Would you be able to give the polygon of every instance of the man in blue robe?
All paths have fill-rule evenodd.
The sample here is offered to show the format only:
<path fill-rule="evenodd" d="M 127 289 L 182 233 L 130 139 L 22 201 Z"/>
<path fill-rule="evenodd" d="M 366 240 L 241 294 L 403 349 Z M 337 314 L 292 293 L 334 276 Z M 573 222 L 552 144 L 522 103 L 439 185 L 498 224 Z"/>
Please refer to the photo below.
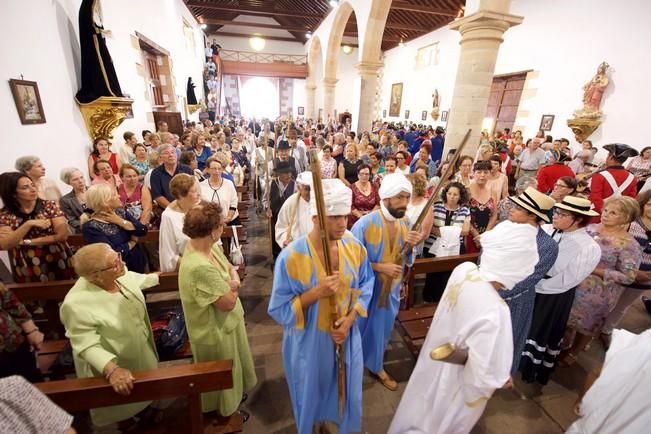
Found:
<path fill-rule="evenodd" d="M 357 316 L 366 317 L 373 289 L 374 277 L 365 247 L 345 229 L 352 202 L 352 192 L 338 179 L 323 180 L 326 214 L 326 227 L 330 240 L 330 255 L 334 275 L 326 276 L 323 249 L 320 236 L 321 229 L 315 216 L 317 215 L 315 197 L 311 197 L 310 210 L 314 225 L 309 234 L 290 243 L 280 254 L 275 265 L 273 286 L 268 312 L 272 318 L 284 327 L 283 344 L 283 361 L 297 426 L 298 434 L 311 434 L 316 424 L 317 433 L 324 424 L 336 424 L 340 433 L 361 431 L 363 362 L 361 337 Z M 339 415 L 338 372 L 336 344 L 341 344 L 345 363 L 345 405 L 343 413 Z M 333 329 L 330 302 L 333 295 L 336 301 L 338 321 Z"/>
<path fill-rule="evenodd" d="M 384 352 L 390 338 L 400 303 L 400 291 L 402 284 L 404 268 L 400 252 L 407 241 L 413 246 L 422 240 L 419 232 L 411 231 L 409 219 L 404 216 L 411 196 L 412 186 L 409 180 L 400 172 L 384 176 L 379 192 L 382 209 L 371 212 L 357 221 L 351 230 L 354 236 L 363 243 L 366 248 L 371 265 L 376 275 L 368 318 L 360 319 L 365 366 L 378 377 L 381 383 L 391 391 L 397 390 L 397 382 L 384 370 L 383 363 Z M 412 248 L 406 256 L 407 264 L 412 262 Z"/>

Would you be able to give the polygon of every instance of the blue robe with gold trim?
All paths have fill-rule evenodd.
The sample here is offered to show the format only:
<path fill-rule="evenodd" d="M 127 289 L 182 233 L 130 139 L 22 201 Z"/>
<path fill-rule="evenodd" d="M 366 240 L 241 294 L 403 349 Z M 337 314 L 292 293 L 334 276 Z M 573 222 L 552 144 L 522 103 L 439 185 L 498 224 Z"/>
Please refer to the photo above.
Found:
<path fill-rule="evenodd" d="M 317 285 L 318 280 L 325 276 L 325 270 L 310 241 L 304 236 L 289 244 L 281 253 L 276 261 L 272 293 L 268 310 L 271 317 L 284 327 L 283 344 L 283 355 L 284 367 L 293 407 L 294 414 L 299 434 L 310 434 L 315 423 L 329 421 L 337 423 L 341 433 L 361 430 L 363 359 L 360 331 L 357 322 L 352 326 L 348 338 L 343 344 L 346 374 L 346 405 L 343 417 L 339 420 L 337 361 L 335 351 L 335 344 L 330 334 L 331 320 L 328 299 L 321 299 L 303 311 L 298 296 Z M 372 292 L 374 278 L 365 247 L 347 231 L 343 238 L 338 242 L 340 287 L 336 296 L 341 315 L 354 309 L 360 317 L 365 317 Z"/>
<path fill-rule="evenodd" d="M 392 279 L 386 275 L 377 272 L 371 301 L 367 318 L 360 319 L 360 330 L 362 334 L 362 340 L 365 366 L 372 372 L 378 374 L 383 368 L 383 358 L 385 349 L 391 335 L 400 304 L 400 291 L 402 279 Z M 355 223 L 351 230 L 354 236 L 366 246 L 370 263 L 399 263 L 400 252 L 405 242 L 405 237 L 410 228 L 410 224 L 407 218 L 399 219 L 396 239 L 390 240 L 388 230 L 386 226 L 387 222 L 384 218 L 381 210 L 376 210 L 363 217 Z M 411 263 L 412 255 L 411 250 L 407 257 L 407 263 Z"/>

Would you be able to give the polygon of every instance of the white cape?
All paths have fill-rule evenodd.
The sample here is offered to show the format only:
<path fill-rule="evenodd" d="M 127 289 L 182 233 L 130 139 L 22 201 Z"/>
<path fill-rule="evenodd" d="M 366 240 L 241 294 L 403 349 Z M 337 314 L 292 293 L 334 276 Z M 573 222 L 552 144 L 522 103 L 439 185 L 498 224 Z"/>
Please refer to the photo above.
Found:
<path fill-rule="evenodd" d="M 391 433 L 419 433 L 438 434 L 468 433 L 479 419 L 495 389 L 502 387 L 509 380 L 513 349 L 510 314 L 507 306 L 490 283 L 481 281 L 477 265 L 470 263 L 463 263 L 454 269 L 435 315 L 416 365 L 388 432 Z M 431 360 L 430 355 L 431 350 L 445 343 L 452 343 L 468 352 L 468 359 L 465 366 Z"/>
<path fill-rule="evenodd" d="M 277 222 L 275 226 L 275 242 L 282 248 L 288 234 L 289 224 L 293 217 L 293 222 L 291 234 L 291 239 L 295 240 L 307 234 L 311 231 L 313 226 L 312 219 L 310 215 L 310 208 L 309 203 L 302 199 L 299 192 L 298 192 L 286 200 L 280 209 Z M 296 208 L 297 204 L 297 197 L 299 197 L 298 204 L 298 209 Z"/>
<path fill-rule="evenodd" d="M 651 329 L 637 335 L 625 330 L 615 329 L 613 333 L 611 346 L 607 353 L 601 374 L 583 398 L 580 411 L 582 417 L 567 429 L 568 434 L 613 433 L 622 434 L 635 434 L 649 432 L 651 425 L 651 413 L 649 409 L 651 402 Z"/>

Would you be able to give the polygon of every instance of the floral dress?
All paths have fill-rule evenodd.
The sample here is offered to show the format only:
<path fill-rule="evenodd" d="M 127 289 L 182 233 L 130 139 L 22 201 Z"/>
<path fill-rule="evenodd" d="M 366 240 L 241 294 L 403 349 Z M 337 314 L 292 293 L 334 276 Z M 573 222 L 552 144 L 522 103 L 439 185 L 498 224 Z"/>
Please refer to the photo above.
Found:
<path fill-rule="evenodd" d="M 601 234 L 599 224 L 593 224 L 587 227 L 587 232 L 599 245 L 602 252 L 600 261 L 597 267 L 605 270 L 603 279 L 593 274 L 589 276 L 578 285 L 568 325 L 584 335 L 595 336 L 600 333 L 607 317 L 610 312 L 616 305 L 626 285 L 633 283 L 642 258 L 642 251 L 639 244 L 631 234 L 627 233 L 621 235 Z"/>
<path fill-rule="evenodd" d="M 337 168 L 336 160 L 333 158 L 327 160 L 323 158 L 320 165 L 321 169 L 321 175 L 323 179 L 331 179 L 336 178 Z"/>
<path fill-rule="evenodd" d="M 483 204 L 478 201 L 474 198 L 470 199 L 469 204 L 471 223 L 477 230 L 480 234 L 486 231 L 487 227 L 492 215 L 496 210 L 497 206 L 492 196 L 488 201 Z M 479 252 L 479 248 L 476 245 L 471 235 L 467 235 L 465 241 L 466 253 L 474 253 Z"/>
<path fill-rule="evenodd" d="M 75 277 L 71 261 L 72 253 L 66 242 L 58 242 L 45 245 L 19 245 L 9 250 L 9 258 L 11 263 L 13 279 L 17 283 L 39 282 L 71 279 Z M 0 226 L 9 226 L 13 231 L 22 225 L 24 221 L 31 219 L 52 219 L 65 216 L 56 203 L 57 202 L 38 199 L 34 210 L 29 214 L 15 215 L 4 207 L 0 212 Z M 48 229 L 32 228 L 24 239 L 32 239 L 54 235 L 54 230 L 52 224 Z"/>
<path fill-rule="evenodd" d="M 367 195 L 363 194 L 357 187 L 356 183 L 351 183 L 352 197 L 352 208 L 366 214 L 372 211 L 380 202 L 377 185 L 370 183 L 371 189 L 370 193 Z M 359 219 L 351 214 L 348 219 L 348 229 L 352 228 L 353 224 Z"/>

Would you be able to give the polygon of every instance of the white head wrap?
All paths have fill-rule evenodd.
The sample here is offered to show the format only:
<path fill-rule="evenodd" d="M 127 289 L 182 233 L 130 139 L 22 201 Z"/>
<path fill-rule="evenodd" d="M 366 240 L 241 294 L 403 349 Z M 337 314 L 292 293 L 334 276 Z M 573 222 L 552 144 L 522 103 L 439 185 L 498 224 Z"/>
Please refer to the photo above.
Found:
<path fill-rule="evenodd" d="M 479 265 L 481 279 L 485 281 L 495 281 L 504 285 L 506 289 L 511 289 L 519 282 L 523 280 L 532 273 L 539 259 L 536 240 L 537 234 L 537 229 L 531 225 L 514 223 L 507 220 L 499 224 L 493 229 L 482 234 L 481 239 L 482 252 L 480 266 Z"/>
<path fill-rule="evenodd" d="M 296 180 L 298 184 L 306 186 L 311 186 L 312 184 L 312 172 L 308 171 L 304 171 L 299 174 L 298 175 Z"/>
<path fill-rule="evenodd" d="M 345 185 L 340 179 L 322 179 L 322 188 L 324 196 L 325 208 L 326 216 L 347 216 L 351 213 L 352 199 L 352 190 Z M 313 216 L 317 215 L 317 209 L 315 195 L 311 193 L 310 202 L 310 215 Z"/>
<path fill-rule="evenodd" d="M 379 191 L 380 199 L 384 199 L 393 197 L 403 192 L 412 193 L 412 185 L 405 175 L 401 173 L 393 173 L 385 176 L 382 181 Z"/>

